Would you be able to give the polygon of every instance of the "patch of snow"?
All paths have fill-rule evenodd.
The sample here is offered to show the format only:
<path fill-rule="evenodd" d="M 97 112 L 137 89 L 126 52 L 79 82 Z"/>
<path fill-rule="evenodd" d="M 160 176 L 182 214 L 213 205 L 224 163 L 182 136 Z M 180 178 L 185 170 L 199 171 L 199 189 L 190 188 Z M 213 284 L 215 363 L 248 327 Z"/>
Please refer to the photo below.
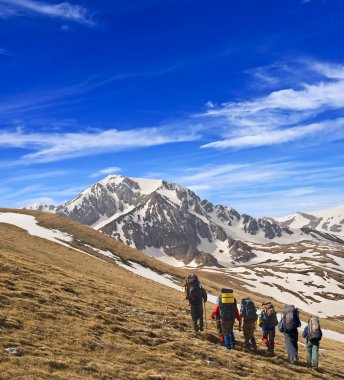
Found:
<path fill-rule="evenodd" d="M 31 235 L 35 236 L 61 244 L 61 240 L 64 241 L 69 242 L 73 240 L 72 236 L 62 232 L 58 230 L 52 230 L 39 226 L 37 221 L 35 217 L 30 215 L 15 213 L 5 212 L 7 213 L 0 213 L 0 223 L 5 223 L 14 225 L 27 231 Z"/>
<path fill-rule="evenodd" d="M 141 193 L 147 195 L 157 190 L 162 184 L 162 180 L 153 179 L 137 178 L 130 178 L 129 176 L 130 179 L 138 184 L 141 190 Z"/>
<path fill-rule="evenodd" d="M 196 268 L 200 266 L 202 264 L 197 263 L 195 259 L 188 264 L 187 265 L 186 267 L 189 268 Z"/>
<path fill-rule="evenodd" d="M 176 205 L 181 206 L 182 202 L 181 201 L 177 196 L 177 194 L 175 190 L 169 190 L 165 188 L 160 188 L 162 189 L 158 189 L 157 192 L 158 193 L 166 197 L 167 198 Z"/>
<path fill-rule="evenodd" d="M 171 256 L 166 255 L 163 251 L 164 250 L 153 247 L 148 247 L 141 251 L 149 256 L 153 257 L 159 260 L 160 261 L 175 267 L 183 267 L 184 263 Z"/>
<path fill-rule="evenodd" d="M 147 268 L 135 262 L 129 261 L 130 265 L 124 264 L 123 262 L 119 261 L 118 260 L 117 264 L 127 270 L 140 276 L 159 283 L 179 291 L 184 291 L 184 288 L 172 281 L 169 275 L 161 275 L 157 273 L 149 268 Z"/>

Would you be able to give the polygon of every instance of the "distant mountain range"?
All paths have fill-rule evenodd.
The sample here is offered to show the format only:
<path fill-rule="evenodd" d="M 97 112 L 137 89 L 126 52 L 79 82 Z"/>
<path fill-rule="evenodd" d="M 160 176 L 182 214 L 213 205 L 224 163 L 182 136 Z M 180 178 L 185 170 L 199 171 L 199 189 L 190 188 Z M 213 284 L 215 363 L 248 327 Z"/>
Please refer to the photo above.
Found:
<path fill-rule="evenodd" d="M 254 244 L 290 244 L 305 240 L 344 243 L 344 206 L 311 214 L 299 213 L 283 218 L 274 219 L 269 217 L 255 218 L 245 214 L 241 214 L 231 207 L 215 205 L 200 197 L 190 190 L 179 185 L 161 180 L 132 178 L 118 175 L 111 175 L 89 187 L 72 200 L 61 206 L 34 204 L 24 208 L 64 215 L 113 237 L 149 255 L 176 266 L 188 265 L 192 267 L 200 265 L 211 266 L 230 266 L 236 262 L 247 262 L 256 256 Z"/>
<path fill-rule="evenodd" d="M 315 230 L 327 233 L 335 234 L 343 238 L 344 238 L 344 205 L 338 207 L 319 211 L 315 211 L 311 213 L 298 212 L 294 214 L 290 215 L 286 217 L 275 219 L 282 225 L 286 227 L 294 228 L 306 228 Z"/>

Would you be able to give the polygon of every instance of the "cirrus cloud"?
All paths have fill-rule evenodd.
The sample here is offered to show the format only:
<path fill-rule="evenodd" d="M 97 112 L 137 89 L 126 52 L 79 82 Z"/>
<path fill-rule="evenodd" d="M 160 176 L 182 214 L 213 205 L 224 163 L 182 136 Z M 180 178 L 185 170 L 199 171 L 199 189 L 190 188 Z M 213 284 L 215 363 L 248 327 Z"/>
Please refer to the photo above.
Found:
<path fill-rule="evenodd" d="M 0 131 L 0 147 L 9 148 L 20 148 L 33 151 L 22 156 L 22 159 L 17 163 L 38 163 L 53 162 L 78 157 L 90 156 L 112 152 L 116 152 L 149 147 L 171 143 L 193 141 L 198 139 L 197 128 L 186 128 L 187 132 L 183 132 L 176 129 L 174 125 L 164 127 L 146 128 L 127 130 L 118 130 L 114 129 L 95 131 L 90 131 L 70 133 L 50 133 L 46 132 L 42 133 L 27 132 L 21 128 L 14 131 Z"/>
<path fill-rule="evenodd" d="M 93 27 L 97 24 L 93 19 L 89 11 L 84 6 L 70 4 L 69 2 L 65 2 L 53 4 L 40 1 L 28 0 L 0 0 L 0 3 L 8 4 L 6 8 L 2 7 L 3 11 L 3 17 L 11 17 L 16 15 L 20 15 L 23 11 L 40 15 L 67 20 L 79 23 L 84 25 Z"/>
<path fill-rule="evenodd" d="M 212 102 L 205 114 L 198 115 L 220 125 L 220 139 L 203 145 L 202 148 L 215 148 L 219 149 L 255 147 L 292 142 L 324 133 L 333 132 L 335 137 L 342 138 L 344 126 L 344 66 L 311 61 L 304 64 L 304 69 L 308 74 L 312 72 L 317 78 L 313 83 L 295 83 L 295 88 L 282 89 L 273 91 L 266 95 L 249 101 L 229 102 L 214 107 Z"/>

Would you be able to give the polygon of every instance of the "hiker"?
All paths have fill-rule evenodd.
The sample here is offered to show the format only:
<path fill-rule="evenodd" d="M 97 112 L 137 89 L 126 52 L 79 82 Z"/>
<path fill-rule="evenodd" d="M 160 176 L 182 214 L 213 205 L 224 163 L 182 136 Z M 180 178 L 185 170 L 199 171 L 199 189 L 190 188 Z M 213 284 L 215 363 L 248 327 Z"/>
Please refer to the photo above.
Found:
<path fill-rule="evenodd" d="M 322 331 L 320 327 L 320 322 L 318 316 L 311 316 L 308 320 L 308 324 L 306 325 L 302 334 L 303 337 L 306 338 L 307 360 L 307 367 L 310 368 L 313 360 L 313 366 L 315 370 L 318 370 L 318 354 L 320 343 L 322 336 Z"/>
<path fill-rule="evenodd" d="M 221 331 L 223 335 L 224 344 L 227 350 L 235 349 L 235 338 L 233 330 L 235 319 L 239 320 L 239 330 L 241 327 L 241 320 L 239 312 L 237 306 L 237 302 L 234 296 L 232 289 L 222 289 L 220 297 L 218 297 L 217 302 L 211 315 L 212 320 L 216 318 L 214 317 L 220 318 L 221 324 Z"/>
<path fill-rule="evenodd" d="M 207 294 L 203 288 L 199 280 L 197 275 L 193 274 L 189 274 L 187 278 L 184 288 L 185 288 L 185 294 L 186 298 L 189 302 L 191 309 L 191 313 L 193 328 L 196 333 L 204 330 L 203 309 L 203 301 L 206 302 L 207 300 Z"/>
<path fill-rule="evenodd" d="M 271 302 L 264 302 L 259 312 L 258 321 L 258 326 L 262 328 L 262 334 L 263 332 L 262 340 L 266 346 L 269 354 L 273 356 L 274 355 L 275 337 L 275 329 L 278 324 L 277 316 L 273 306 Z"/>
<path fill-rule="evenodd" d="M 299 317 L 299 312 L 297 308 L 293 305 L 285 305 L 282 315 L 281 319 L 278 326 L 280 332 L 284 333 L 285 339 L 286 348 L 288 356 L 288 360 L 290 364 L 294 364 L 298 359 L 298 328 L 301 324 Z"/>
<path fill-rule="evenodd" d="M 257 317 L 258 319 L 255 303 L 249 298 L 245 298 L 241 300 L 240 315 L 243 322 L 243 332 L 245 343 L 245 350 L 249 350 L 251 345 L 255 353 L 257 352 L 257 348 L 256 341 L 254 335 L 256 325 Z"/>

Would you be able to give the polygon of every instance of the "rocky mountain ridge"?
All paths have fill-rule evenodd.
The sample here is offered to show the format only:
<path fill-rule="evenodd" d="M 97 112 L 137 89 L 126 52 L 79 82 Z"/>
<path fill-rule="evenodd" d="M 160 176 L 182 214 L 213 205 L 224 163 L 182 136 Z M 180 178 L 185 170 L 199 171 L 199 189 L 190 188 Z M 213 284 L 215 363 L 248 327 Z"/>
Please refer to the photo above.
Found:
<path fill-rule="evenodd" d="M 268 218 L 254 218 L 245 214 L 241 214 L 231 207 L 213 204 L 204 199 L 203 200 L 192 191 L 179 185 L 162 180 L 131 178 L 118 175 L 111 175 L 89 187 L 72 200 L 60 206 L 34 204 L 25 208 L 56 213 L 90 226 L 125 243 L 161 260 L 177 266 L 185 265 L 196 266 L 200 264 L 208 266 L 229 266 L 234 262 L 247 262 L 256 256 L 250 243 L 266 244 L 270 243 L 283 244 L 305 240 L 331 240 L 338 239 L 335 235 L 322 231 L 321 234 L 311 229 L 291 228 L 288 224 Z"/>
<path fill-rule="evenodd" d="M 306 213 L 304 212 L 298 212 L 288 216 L 276 219 L 282 225 L 286 227 L 295 228 L 307 228 L 327 233 L 335 234 L 341 237 L 344 237 L 344 205 L 334 208 L 328 209 Z"/>

